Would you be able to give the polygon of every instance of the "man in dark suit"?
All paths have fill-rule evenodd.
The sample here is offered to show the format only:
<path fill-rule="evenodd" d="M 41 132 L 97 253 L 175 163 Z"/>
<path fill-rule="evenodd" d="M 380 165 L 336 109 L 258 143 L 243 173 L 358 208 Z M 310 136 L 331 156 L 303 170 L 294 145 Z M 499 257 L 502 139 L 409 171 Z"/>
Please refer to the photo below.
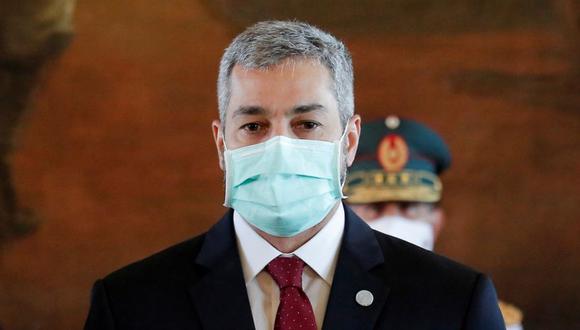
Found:
<path fill-rule="evenodd" d="M 357 150 L 361 118 L 354 113 L 352 61 L 346 47 L 331 35 L 305 23 L 272 21 L 257 23 L 235 38 L 222 57 L 218 82 L 219 118 L 212 125 L 221 167 L 226 179 L 225 205 L 231 208 L 222 219 L 206 233 L 114 272 L 95 283 L 86 329 L 355 329 L 504 329 L 493 285 L 485 275 L 398 239 L 374 231 L 341 202 L 346 169 L 352 163 Z"/>

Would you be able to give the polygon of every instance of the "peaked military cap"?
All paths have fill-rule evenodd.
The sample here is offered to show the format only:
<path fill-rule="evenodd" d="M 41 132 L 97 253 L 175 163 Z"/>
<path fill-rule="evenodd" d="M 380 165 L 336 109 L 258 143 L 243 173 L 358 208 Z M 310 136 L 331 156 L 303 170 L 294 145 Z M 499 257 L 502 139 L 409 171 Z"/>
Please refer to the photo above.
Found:
<path fill-rule="evenodd" d="M 368 203 L 390 201 L 438 202 L 441 198 L 442 186 L 439 175 L 450 166 L 451 156 L 448 147 L 440 136 L 428 127 L 413 120 L 401 119 L 395 116 L 390 116 L 384 119 L 363 124 L 357 155 L 347 177 L 344 192 L 350 203 Z"/>

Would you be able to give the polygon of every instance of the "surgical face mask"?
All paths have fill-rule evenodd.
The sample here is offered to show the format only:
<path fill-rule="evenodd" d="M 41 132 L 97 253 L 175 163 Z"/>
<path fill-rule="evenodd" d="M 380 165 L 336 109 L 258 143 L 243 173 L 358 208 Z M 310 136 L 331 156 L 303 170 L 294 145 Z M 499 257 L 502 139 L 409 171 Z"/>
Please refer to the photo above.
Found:
<path fill-rule="evenodd" d="M 271 235 L 281 237 L 292 237 L 320 223 L 343 196 L 341 180 L 341 147 L 344 135 L 336 142 L 301 139 L 294 139 L 283 136 L 276 136 L 265 142 L 232 150 L 226 149 L 224 153 L 226 176 L 226 189 L 224 205 L 233 208 L 248 222 L 259 229 Z"/>
<path fill-rule="evenodd" d="M 372 221 L 367 222 L 371 228 L 386 234 L 399 238 L 423 248 L 432 251 L 434 247 L 434 230 L 432 224 L 425 221 L 417 220 L 410 220 L 400 216 L 384 216 Z"/>

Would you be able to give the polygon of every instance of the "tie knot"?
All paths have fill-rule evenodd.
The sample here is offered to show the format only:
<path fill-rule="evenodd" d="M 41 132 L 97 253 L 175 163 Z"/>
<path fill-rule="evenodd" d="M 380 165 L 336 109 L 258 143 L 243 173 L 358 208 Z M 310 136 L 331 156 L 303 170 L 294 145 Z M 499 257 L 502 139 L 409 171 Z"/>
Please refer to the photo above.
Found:
<path fill-rule="evenodd" d="M 297 257 L 277 257 L 269 263 L 266 267 L 267 272 L 269 273 L 278 285 L 280 289 L 290 286 L 300 288 L 302 288 L 302 274 L 304 267 L 304 262 Z"/>

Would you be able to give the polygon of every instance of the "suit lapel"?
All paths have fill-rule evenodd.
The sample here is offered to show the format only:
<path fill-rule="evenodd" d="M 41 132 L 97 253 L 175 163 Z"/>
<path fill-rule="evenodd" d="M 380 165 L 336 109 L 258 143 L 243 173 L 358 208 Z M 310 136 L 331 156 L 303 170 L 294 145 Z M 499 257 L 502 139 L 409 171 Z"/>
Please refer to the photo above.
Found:
<path fill-rule="evenodd" d="M 343 240 L 336 268 L 323 325 L 323 329 L 337 330 L 342 329 L 373 329 L 385 305 L 389 291 L 389 274 L 384 274 L 384 267 L 380 267 L 384 262 L 383 253 L 372 230 L 345 205 L 345 228 Z M 372 293 L 372 303 L 368 306 L 363 306 L 357 302 L 357 295 L 362 289 Z M 363 292 L 359 298 L 369 298 L 369 293 Z"/>
<path fill-rule="evenodd" d="M 390 272 L 383 266 L 384 262 L 383 253 L 372 230 L 345 205 L 345 230 L 324 320 L 323 329 L 339 330 L 344 329 L 373 329 L 386 303 L 389 291 Z M 203 245 L 196 259 L 196 264 L 202 268 L 205 274 L 188 289 L 204 329 L 218 330 L 225 329 L 254 329 L 253 321 L 236 242 L 231 209 L 206 235 Z M 356 295 L 360 290 L 367 290 L 373 295 L 373 301 L 368 307 L 357 303 Z"/>
<path fill-rule="evenodd" d="M 196 259 L 196 263 L 205 269 L 206 273 L 190 288 L 190 293 L 204 329 L 254 329 L 253 321 L 239 256 L 237 249 L 232 220 L 232 211 L 230 210 L 215 226 L 210 229 L 206 235 L 203 245 Z"/>

